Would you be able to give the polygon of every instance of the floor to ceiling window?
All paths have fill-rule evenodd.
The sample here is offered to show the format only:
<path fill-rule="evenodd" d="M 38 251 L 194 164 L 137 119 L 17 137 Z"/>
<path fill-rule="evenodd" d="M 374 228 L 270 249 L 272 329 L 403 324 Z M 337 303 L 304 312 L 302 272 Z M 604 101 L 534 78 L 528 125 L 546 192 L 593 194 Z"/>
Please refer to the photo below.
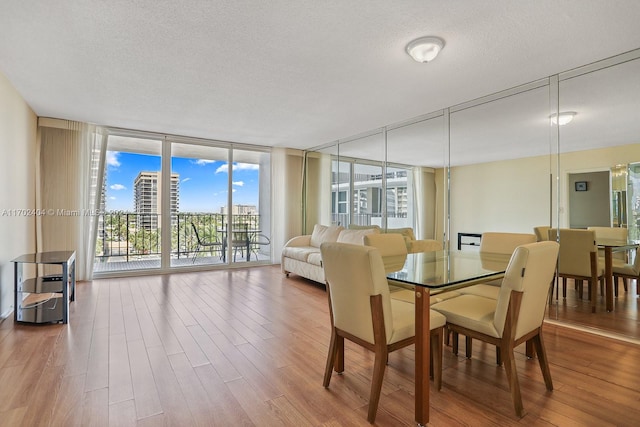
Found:
<path fill-rule="evenodd" d="M 271 260 L 270 169 L 270 151 L 248 150 L 235 145 L 185 138 L 167 137 L 134 132 L 113 131 L 107 140 L 107 156 L 102 192 L 101 216 L 99 220 L 94 272 L 104 275 L 114 272 L 151 269 L 184 268 L 207 265 L 226 265 L 236 262 L 265 262 Z M 163 176 L 163 165 L 171 174 Z"/>
<path fill-rule="evenodd" d="M 180 186 L 180 208 L 172 212 L 171 255 L 171 266 L 217 264 L 225 262 L 223 228 L 226 222 L 222 208 L 228 203 L 228 175 L 220 171 L 227 171 L 229 152 L 227 148 L 181 143 L 171 143 L 171 164 L 172 176 L 176 176 Z"/>
<path fill-rule="evenodd" d="M 115 135 L 109 135 L 107 142 L 107 151 L 102 189 L 100 216 L 98 220 L 94 273 L 100 273 L 136 269 L 152 269 L 161 267 L 161 242 L 162 214 L 159 199 L 161 180 L 161 161 L 162 141 L 157 139 Z"/>

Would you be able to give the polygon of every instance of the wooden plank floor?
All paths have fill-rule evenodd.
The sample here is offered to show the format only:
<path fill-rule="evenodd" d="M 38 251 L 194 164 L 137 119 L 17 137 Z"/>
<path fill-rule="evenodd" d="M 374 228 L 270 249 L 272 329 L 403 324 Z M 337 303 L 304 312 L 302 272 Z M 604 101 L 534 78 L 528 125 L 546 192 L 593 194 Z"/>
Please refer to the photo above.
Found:
<path fill-rule="evenodd" d="M 160 426 L 165 425 L 240 426 L 365 426 L 372 354 L 347 342 L 345 375 L 334 375 L 329 390 L 321 387 L 329 334 L 329 321 L 325 289 L 301 278 L 284 278 L 277 265 L 244 269 L 101 280 L 78 284 L 69 325 L 15 325 L 11 318 L 0 324 L 0 426 Z M 544 331 L 555 389 L 547 393 L 536 360 L 526 360 L 520 347 L 516 356 L 526 415 L 518 420 L 513 411 L 504 370 L 494 365 L 494 348 L 476 343 L 471 361 L 445 350 L 442 392 L 431 390 L 431 426 L 467 425 L 472 426 L 593 426 L 636 425 L 640 419 L 639 371 L 640 347 L 549 324 Z M 385 426 L 413 426 L 413 346 L 390 354 L 376 425 Z"/>
<path fill-rule="evenodd" d="M 596 313 L 591 313 L 591 304 L 587 297 L 586 283 L 582 297 L 575 289 L 574 281 L 569 278 L 567 288 L 567 297 L 563 298 L 561 289 L 560 296 L 554 303 L 549 312 L 550 318 L 569 323 L 606 332 L 622 335 L 636 339 L 640 338 L 640 299 L 637 290 L 638 285 L 635 280 L 629 281 L 627 292 L 620 281 L 618 297 L 614 297 L 614 311 L 606 312 L 605 298 L 599 290 L 596 301 Z"/>

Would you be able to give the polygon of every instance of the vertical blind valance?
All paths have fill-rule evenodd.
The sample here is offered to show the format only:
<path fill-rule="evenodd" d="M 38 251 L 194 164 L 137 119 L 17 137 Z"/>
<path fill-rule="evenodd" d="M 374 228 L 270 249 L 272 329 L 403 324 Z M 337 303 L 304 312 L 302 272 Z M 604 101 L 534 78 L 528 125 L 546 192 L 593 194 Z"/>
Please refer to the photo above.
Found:
<path fill-rule="evenodd" d="M 38 119 L 38 126 L 41 128 L 53 128 L 65 130 L 76 131 L 82 131 L 86 130 L 92 126 L 85 123 L 67 120 L 54 118 L 40 117 Z"/>

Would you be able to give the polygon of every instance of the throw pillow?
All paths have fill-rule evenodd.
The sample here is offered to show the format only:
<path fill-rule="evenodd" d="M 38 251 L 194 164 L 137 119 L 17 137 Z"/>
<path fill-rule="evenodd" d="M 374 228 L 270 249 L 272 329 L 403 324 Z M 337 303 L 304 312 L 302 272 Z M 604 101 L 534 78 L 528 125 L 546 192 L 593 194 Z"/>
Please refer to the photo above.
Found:
<path fill-rule="evenodd" d="M 314 227 L 310 240 L 310 245 L 316 247 L 320 247 L 321 244 L 325 242 L 336 242 L 339 234 L 345 227 L 333 225 L 328 226 L 317 224 Z"/>
<path fill-rule="evenodd" d="M 379 234 L 381 230 L 374 228 L 367 229 L 347 230 L 341 231 L 338 237 L 337 242 L 342 243 L 347 243 L 360 245 L 364 245 L 364 236 L 371 234 Z"/>

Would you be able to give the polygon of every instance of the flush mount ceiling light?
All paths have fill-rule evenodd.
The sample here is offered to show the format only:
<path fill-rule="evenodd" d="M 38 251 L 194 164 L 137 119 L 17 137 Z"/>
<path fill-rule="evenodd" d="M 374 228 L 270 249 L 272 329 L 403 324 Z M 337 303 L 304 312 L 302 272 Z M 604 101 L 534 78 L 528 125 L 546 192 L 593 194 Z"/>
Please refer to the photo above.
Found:
<path fill-rule="evenodd" d="M 568 111 L 566 112 L 554 113 L 549 116 L 553 125 L 561 125 L 559 126 L 565 125 L 572 121 L 574 117 L 577 113 L 572 111 Z"/>
<path fill-rule="evenodd" d="M 432 61 L 444 47 L 444 41 L 437 37 L 428 36 L 419 38 L 412 41 L 406 46 L 406 51 L 415 61 L 423 63 Z"/>

